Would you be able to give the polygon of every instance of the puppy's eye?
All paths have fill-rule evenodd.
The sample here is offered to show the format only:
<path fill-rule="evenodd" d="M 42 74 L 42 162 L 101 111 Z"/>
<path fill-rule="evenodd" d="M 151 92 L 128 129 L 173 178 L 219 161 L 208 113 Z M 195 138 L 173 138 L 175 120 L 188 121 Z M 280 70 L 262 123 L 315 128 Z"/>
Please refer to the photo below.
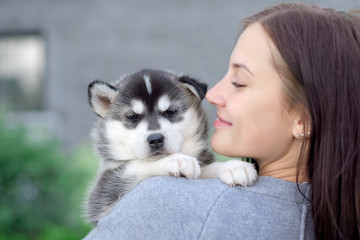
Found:
<path fill-rule="evenodd" d="M 169 109 L 163 112 L 163 113 L 165 117 L 170 118 L 174 117 L 178 112 L 176 109 Z"/>
<path fill-rule="evenodd" d="M 133 113 L 135 114 L 130 114 L 126 116 L 127 119 L 133 122 L 136 122 L 140 120 L 141 116 L 138 114 L 137 114 Z"/>

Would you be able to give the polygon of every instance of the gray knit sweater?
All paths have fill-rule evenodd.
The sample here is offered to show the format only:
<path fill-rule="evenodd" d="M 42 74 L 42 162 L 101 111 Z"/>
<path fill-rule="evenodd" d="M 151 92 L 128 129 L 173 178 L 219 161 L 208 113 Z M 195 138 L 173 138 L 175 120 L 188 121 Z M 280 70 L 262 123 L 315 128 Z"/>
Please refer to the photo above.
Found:
<path fill-rule="evenodd" d="M 296 183 L 286 181 L 270 177 L 259 177 L 256 183 L 250 187 L 229 187 L 218 179 L 190 180 L 184 178 L 162 177 L 153 177 L 141 183 L 118 203 L 111 213 L 99 221 L 97 228 L 93 229 L 85 239 L 88 240 L 99 239 L 209 239 L 313 239 L 313 226 L 310 203 L 298 190 Z M 305 183 L 298 186 L 305 195 L 309 196 L 310 184 Z"/>

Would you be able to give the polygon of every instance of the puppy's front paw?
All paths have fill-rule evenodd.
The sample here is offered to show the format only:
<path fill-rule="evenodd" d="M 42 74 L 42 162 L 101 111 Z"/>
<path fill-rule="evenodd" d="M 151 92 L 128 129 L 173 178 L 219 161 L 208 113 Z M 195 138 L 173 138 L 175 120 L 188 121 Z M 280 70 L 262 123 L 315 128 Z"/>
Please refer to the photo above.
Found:
<path fill-rule="evenodd" d="M 191 179 L 195 179 L 199 177 L 200 175 L 201 169 L 200 171 L 200 166 L 197 159 L 191 156 L 179 153 L 176 153 L 166 157 L 167 166 L 169 167 L 169 171 L 172 175 L 177 176 L 184 176 L 187 178 Z"/>
<path fill-rule="evenodd" d="M 252 185 L 255 181 L 257 178 L 257 172 L 253 164 L 246 162 L 238 160 L 227 160 L 222 166 L 220 172 L 219 177 L 222 181 L 231 186 L 239 185 L 244 186 Z"/>

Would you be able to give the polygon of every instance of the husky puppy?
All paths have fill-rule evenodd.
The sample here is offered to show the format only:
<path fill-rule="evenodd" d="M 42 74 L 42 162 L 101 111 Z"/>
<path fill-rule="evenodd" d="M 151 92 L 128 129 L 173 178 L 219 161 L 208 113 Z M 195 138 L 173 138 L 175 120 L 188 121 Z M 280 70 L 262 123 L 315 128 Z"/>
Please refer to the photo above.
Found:
<path fill-rule="evenodd" d="M 219 177 L 223 181 L 230 185 L 239 184 L 245 186 L 254 182 L 257 176 L 255 168 L 252 164 L 236 160 L 232 160 L 225 162 L 215 162 L 213 156 L 208 147 L 208 135 L 206 115 L 201 107 L 201 101 L 205 96 L 207 89 L 207 85 L 187 76 L 177 75 L 171 72 L 159 70 L 146 69 L 123 77 L 113 85 L 98 80 L 91 83 L 88 88 L 89 102 L 95 112 L 99 117 L 92 132 L 92 138 L 97 152 L 101 159 L 96 180 L 91 189 L 86 205 L 87 218 L 94 226 L 103 217 L 108 214 L 119 199 L 143 180 L 152 176 L 168 175 L 173 176 L 182 176 L 193 179 L 200 177 L 205 178 Z"/>

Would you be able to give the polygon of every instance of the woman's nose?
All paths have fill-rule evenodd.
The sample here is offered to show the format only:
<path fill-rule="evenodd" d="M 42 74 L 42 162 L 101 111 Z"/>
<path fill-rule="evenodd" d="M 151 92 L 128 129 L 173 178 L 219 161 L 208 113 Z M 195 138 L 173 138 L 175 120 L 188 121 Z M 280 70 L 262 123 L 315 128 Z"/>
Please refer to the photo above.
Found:
<path fill-rule="evenodd" d="M 223 107 L 226 105 L 226 100 L 224 96 L 224 92 L 222 90 L 222 82 L 221 80 L 207 92 L 206 96 L 206 100 L 210 103 L 216 106 Z"/>

